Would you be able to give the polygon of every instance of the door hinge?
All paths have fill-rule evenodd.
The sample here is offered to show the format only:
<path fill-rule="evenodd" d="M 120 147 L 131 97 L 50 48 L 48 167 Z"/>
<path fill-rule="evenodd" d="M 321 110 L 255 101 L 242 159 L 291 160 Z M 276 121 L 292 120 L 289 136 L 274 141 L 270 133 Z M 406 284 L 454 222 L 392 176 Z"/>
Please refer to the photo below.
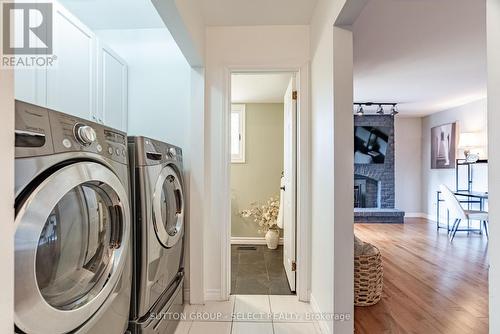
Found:
<path fill-rule="evenodd" d="M 292 98 L 293 100 L 297 100 L 297 91 L 293 91 L 292 94 Z"/>
<path fill-rule="evenodd" d="M 296 261 L 292 261 L 292 271 L 295 272 L 296 270 Z"/>

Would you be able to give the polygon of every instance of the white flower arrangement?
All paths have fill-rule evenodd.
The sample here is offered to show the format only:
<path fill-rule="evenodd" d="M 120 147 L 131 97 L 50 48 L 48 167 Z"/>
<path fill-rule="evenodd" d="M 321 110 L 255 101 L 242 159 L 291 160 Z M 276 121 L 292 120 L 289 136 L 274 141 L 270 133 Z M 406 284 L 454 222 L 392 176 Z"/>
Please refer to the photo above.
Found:
<path fill-rule="evenodd" d="M 279 213 L 279 197 L 272 197 L 264 204 L 260 205 L 256 202 L 249 204 L 252 206 L 248 209 L 244 210 L 240 212 L 240 215 L 245 218 L 253 218 L 253 221 L 259 226 L 258 233 L 266 233 L 269 229 L 278 230 L 277 221 Z"/>

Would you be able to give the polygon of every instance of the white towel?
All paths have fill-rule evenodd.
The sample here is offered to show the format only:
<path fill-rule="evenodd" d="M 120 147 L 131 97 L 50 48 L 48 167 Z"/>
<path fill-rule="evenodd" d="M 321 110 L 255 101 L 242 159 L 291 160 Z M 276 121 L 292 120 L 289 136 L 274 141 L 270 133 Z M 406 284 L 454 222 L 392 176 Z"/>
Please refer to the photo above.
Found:
<path fill-rule="evenodd" d="M 280 198 L 279 211 L 277 221 L 277 225 L 279 228 L 283 228 L 284 214 L 283 209 L 284 211 L 284 203 L 285 189 L 284 191 L 285 185 L 285 180 L 284 176 L 282 176 L 280 182 Z"/>

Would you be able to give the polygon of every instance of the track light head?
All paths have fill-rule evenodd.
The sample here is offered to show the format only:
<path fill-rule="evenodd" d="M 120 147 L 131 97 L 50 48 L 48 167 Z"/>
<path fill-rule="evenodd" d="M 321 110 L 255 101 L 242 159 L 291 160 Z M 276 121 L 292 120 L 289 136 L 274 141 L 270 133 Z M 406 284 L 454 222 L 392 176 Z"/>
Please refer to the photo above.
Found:
<path fill-rule="evenodd" d="M 363 116 L 364 114 L 364 110 L 362 105 L 359 105 L 357 112 L 358 117 L 359 116 Z"/>
<path fill-rule="evenodd" d="M 382 105 L 379 105 L 377 110 L 377 114 L 380 115 L 384 115 L 384 110 Z"/>
<path fill-rule="evenodd" d="M 397 108 L 397 105 L 393 105 L 393 107 L 391 109 L 391 115 L 393 116 L 395 116 L 400 113 L 398 112 Z"/>

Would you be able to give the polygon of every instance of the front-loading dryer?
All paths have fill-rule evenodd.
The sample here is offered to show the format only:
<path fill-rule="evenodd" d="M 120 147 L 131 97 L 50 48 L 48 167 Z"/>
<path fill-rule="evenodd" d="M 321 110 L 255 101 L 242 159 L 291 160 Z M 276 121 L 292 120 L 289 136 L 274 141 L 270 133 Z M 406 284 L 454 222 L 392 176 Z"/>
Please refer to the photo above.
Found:
<path fill-rule="evenodd" d="M 131 290 L 131 215 L 129 201 L 128 163 L 126 134 L 108 127 L 27 103 L 16 101 L 15 124 L 15 332 L 30 334 L 60 334 L 64 333 L 121 334 L 127 330 Z"/>
<path fill-rule="evenodd" d="M 135 222 L 133 229 L 134 254 L 133 259 L 133 275 L 130 329 L 133 333 L 158 333 L 165 334 L 174 332 L 180 312 L 182 313 L 184 269 L 183 257 L 184 249 L 184 217 L 185 203 L 182 177 L 183 165 L 182 150 L 176 146 L 145 137 L 129 137 L 130 166 L 132 191 L 132 211 Z"/>

